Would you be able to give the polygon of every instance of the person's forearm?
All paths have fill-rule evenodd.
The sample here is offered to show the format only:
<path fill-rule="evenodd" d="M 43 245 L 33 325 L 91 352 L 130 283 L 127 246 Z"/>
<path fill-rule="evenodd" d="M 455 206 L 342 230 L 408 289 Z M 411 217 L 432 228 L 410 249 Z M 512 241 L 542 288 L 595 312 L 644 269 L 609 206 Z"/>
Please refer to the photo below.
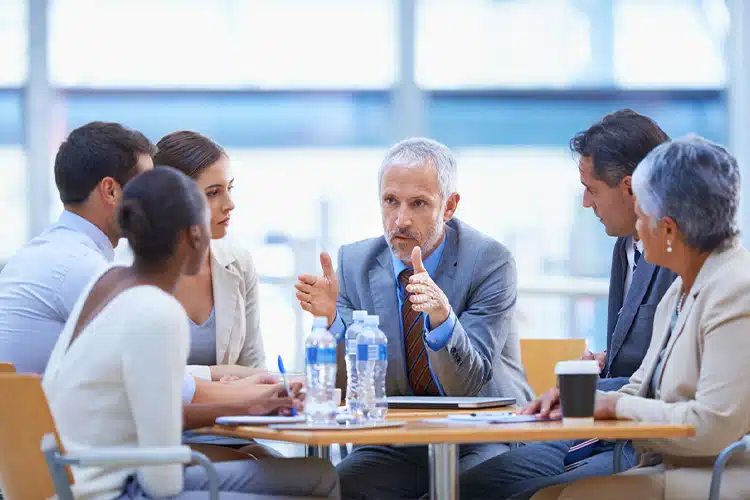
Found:
<path fill-rule="evenodd" d="M 226 376 L 232 376 L 242 378 L 248 377 L 260 373 L 264 373 L 268 371 L 261 368 L 253 368 L 237 365 L 216 365 L 210 366 L 211 378 L 213 381 L 217 381 Z"/>
<path fill-rule="evenodd" d="M 247 409 L 245 406 L 237 404 L 193 404 L 184 405 L 183 410 L 183 430 L 189 430 L 204 427 L 209 427 L 214 425 L 217 418 L 223 416 L 240 415 L 246 413 Z"/>
<path fill-rule="evenodd" d="M 226 383 L 222 383 L 212 382 L 200 379 L 196 379 L 196 388 L 192 403 L 202 405 L 206 404 L 210 405 L 239 403 L 247 399 L 247 392 L 236 386 Z"/>

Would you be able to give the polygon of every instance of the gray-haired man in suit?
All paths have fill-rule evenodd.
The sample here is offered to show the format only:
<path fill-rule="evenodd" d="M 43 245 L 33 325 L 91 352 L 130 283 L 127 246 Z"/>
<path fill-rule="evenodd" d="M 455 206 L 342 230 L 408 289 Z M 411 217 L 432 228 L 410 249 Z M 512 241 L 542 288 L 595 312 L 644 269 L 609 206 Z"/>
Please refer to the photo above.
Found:
<path fill-rule="evenodd" d="M 579 174 L 584 187 L 583 206 L 592 209 L 603 224 L 608 235 L 617 237 L 613 252 L 610 282 L 607 340 L 608 350 L 599 354 L 585 353 L 584 358 L 598 360 L 602 369 L 598 389 L 613 392 L 626 384 L 643 360 L 650 344 L 655 309 L 676 276 L 669 270 L 654 265 L 641 258 L 642 247 L 637 237 L 633 194 L 631 187 L 631 175 L 640 161 L 654 148 L 670 138 L 653 120 L 626 108 L 606 116 L 570 141 L 571 150 L 579 156 Z M 573 481 L 587 477 L 613 474 L 613 444 L 603 440 L 555 442 L 527 445 L 479 465 L 462 476 L 461 495 L 465 499 L 498 498 L 527 499 L 544 487 Z M 627 448 L 622 464 L 630 468 L 635 463 L 633 448 Z M 530 413 L 536 412 L 545 395 L 527 408 Z"/>
<path fill-rule="evenodd" d="M 389 150 L 379 171 L 380 195 L 384 235 L 342 247 L 338 257 L 338 276 L 334 271 L 329 255 L 321 254 L 322 276 L 300 276 L 297 296 L 304 310 L 328 318 L 331 331 L 341 336 L 355 309 L 377 314 L 388 339 L 387 391 L 389 395 L 502 396 L 515 397 L 521 404 L 532 396 L 521 365 L 519 338 L 513 320 L 517 294 L 515 263 L 509 251 L 502 245 L 453 217 L 460 198 L 456 190 L 456 162 L 449 148 L 430 139 L 415 138 L 398 143 Z M 343 498 L 417 498 L 428 491 L 427 447 L 396 447 L 364 446 L 357 449 L 339 465 Z M 460 471 L 509 449 L 504 444 L 460 447 Z M 339 363 L 340 380 L 345 377 L 344 367 Z"/>

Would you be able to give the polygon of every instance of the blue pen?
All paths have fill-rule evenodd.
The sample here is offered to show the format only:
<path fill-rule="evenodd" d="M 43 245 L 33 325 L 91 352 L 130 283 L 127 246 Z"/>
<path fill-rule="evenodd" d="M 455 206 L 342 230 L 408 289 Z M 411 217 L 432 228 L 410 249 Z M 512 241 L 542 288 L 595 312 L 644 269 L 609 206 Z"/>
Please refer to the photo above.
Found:
<path fill-rule="evenodd" d="M 278 355 L 278 367 L 282 377 L 286 390 L 288 395 L 291 396 L 291 392 L 283 362 L 281 355 Z M 296 408 L 291 408 L 291 416 L 297 416 Z"/>

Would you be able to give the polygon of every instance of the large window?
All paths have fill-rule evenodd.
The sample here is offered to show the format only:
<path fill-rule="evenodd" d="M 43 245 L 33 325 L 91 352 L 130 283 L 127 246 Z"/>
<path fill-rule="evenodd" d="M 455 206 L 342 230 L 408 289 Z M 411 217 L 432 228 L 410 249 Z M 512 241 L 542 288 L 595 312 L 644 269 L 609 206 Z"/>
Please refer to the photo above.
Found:
<path fill-rule="evenodd" d="M 93 120 L 117 121 L 142 131 L 153 140 L 178 129 L 194 129 L 216 140 L 230 152 L 237 179 L 237 210 L 230 237 L 252 252 L 261 275 L 262 324 L 269 359 L 284 353 L 291 368 L 300 369 L 299 341 L 311 321 L 297 306 L 292 285 L 297 272 L 319 272 L 318 251 L 336 252 L 341 245 L 381 233 L 375 172 L 387 146 L 395 141 L 402 96 L 393 93 L 399 90 L 398 1 L 382 0 L 50 0 L 50 75 L 57 92 L 52 145 L 68 130 Z M 613 242 L 590 211 L 581 207 L 578 173 L 567 146 L 570 137 L 607 113 L 626 106 L 653 117 L 672 137 L 694 132 L 723 143 L 727 138 L 725 39 L 729 20 L 724 0 L 416 0 L 415 39 L 415 74 L 418 87 L 412 109 L 423 114 L 412 121 L 424 127 L 410 133 L 431 136 L 449 145 L 458 154 L 461 201 L 458 216 L 511 248 L 519 270 L 519 332 L 526 337 L 576 336 L 589 339 L 593 349 L 605 348 L 607 283 Z M 26 181 L 46 178 L 26 168 L 23 91 L 26 76 L 27 0 L 3 0 L 0 17 L 0 167 L 3 171 L 0 261 L 26 240 L 29 201 L 39 194 L 27 191 Z M 61 207 L 54 190 L 51 199 L 40 200 L 55 218 Z"/>

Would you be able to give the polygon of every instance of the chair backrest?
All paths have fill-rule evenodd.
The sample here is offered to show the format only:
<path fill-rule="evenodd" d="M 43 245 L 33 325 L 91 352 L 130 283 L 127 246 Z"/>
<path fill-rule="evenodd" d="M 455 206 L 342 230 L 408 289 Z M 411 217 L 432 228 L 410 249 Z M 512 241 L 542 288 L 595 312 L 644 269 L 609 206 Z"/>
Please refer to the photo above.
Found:
<path fill-rule="evenodd" d="M 16 373 L 16 371 L 15 367 L 12 363 L 6 362 L 0 362 L 0 373 Z"/>
<path fill-rule="evenodd" d="M 0 405 L 0 486 L 4 498 L 8 500 L 21 500 L 46 499 L 56 494 L 45 458 L 40 449 L 42 438 L 46 433 L 54 433 L 61 451 L 64 452 L 38 375 L 22 375 L 5 373 L 0 375 L 0 397 L 3 401 Z M 69 471 L 69 480 L 73 481 Z"/>
<path fill-rule="evenodd" d="M 586 350 L 586 339 L 520 339 L 522 360 L 529 383 L 536 394 L 540 395 L 557 385 L 554 369 L 557 362 L 578 359 Z"/>

